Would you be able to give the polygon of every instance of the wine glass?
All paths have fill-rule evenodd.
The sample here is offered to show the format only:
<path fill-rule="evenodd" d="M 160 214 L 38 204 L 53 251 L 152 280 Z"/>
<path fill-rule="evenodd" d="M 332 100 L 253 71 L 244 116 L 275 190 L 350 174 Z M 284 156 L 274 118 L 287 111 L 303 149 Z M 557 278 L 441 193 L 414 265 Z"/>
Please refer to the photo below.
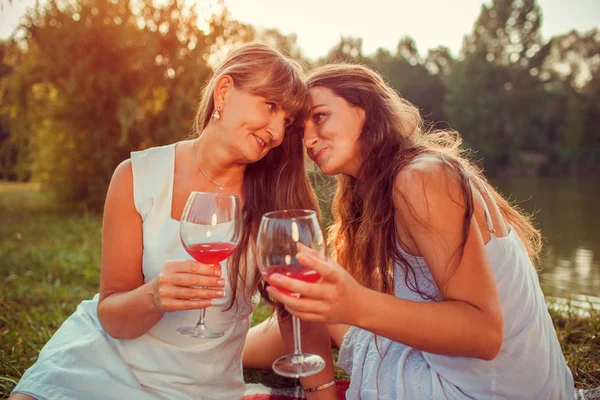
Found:
<path fill-rule="evenodd" d="M 259 268 L 264 279 L 268 282 L 271 275 L 277 273 L 293 278 L 313 283 L 320 279 L 320 274 L 312 269 L 301 264 L 296 258 L 298 242 L 325 255 L 326 247 L 322 230 L 315 211 L 309 210 L 285 210 L 267 213 L 263 215 L 257 236 L 257 256 Z M 277 374 L 287 377 L 297 378 L 316 374 L 325 368 L 325 360 L 318 355 L 301 352 L 301 337 L 300 320 L 293 315 L 294 353 L 281 357 L 274 361 L 272 367 Z M 283 292 L 293 296 L 299 295 L 273 285 Z"/>
<path fill-rule="evenodd" d="M 238 196 L 201 192 L 192 192 L 187 201 L 180 221 L 180 237 L 184 248 L 195 260 L 204 264 L 214 264 L 219 263 L 233 254 L 237 248 L 241 237 L 242 227 L 242 220 L 240 203 Z M 177 329 L 178 333 L 191 337 L 208 339 L 222 337 L 225 333 L 207 328 L 205 319 L 206 307 L 200 311 L 200 318 L 196 325 L 191 327 L 181 327 Z"/>

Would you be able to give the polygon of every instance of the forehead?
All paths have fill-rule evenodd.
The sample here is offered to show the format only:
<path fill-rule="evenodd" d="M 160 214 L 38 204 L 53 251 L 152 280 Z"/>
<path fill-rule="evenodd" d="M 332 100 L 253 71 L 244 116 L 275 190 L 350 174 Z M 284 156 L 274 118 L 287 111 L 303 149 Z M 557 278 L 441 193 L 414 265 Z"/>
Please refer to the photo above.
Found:
<path fill-rule="evenodd" d="M 331 89 L 322 86 L 318 86 L 310 89 L 309 94 L 309 101 L 310 107 L 314 107 L 318 105 L 328 105 L 330 106 L 338 102 L 342 99 L 334 93 Z"/>

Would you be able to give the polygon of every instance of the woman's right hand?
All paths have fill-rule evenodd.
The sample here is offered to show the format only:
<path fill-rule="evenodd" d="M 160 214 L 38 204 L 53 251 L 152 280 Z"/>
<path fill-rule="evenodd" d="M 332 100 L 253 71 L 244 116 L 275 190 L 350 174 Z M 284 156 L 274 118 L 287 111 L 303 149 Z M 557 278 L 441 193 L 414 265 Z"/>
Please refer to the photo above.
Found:
<path fill-rule="evenodd" d="M 220 298 L 224 296 L 225 281 L 221 276 L 222 272 L 220 264 L 209 265 L 190 260 L 168 260 L 159 275 L 153 281 L 153 301 L 157 310 L 168 312 L 206 308 L 212 305 L 214 298 Z"/>

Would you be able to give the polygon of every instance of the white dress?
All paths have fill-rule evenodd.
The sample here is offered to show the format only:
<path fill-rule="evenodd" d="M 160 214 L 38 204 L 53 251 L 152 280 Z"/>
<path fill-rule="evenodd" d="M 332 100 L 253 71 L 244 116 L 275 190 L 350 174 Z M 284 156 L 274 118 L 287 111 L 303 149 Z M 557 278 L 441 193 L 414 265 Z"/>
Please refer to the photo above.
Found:
<path fill-rule="evenodd" d="M 243 288 L 238 289 L 238 305 L 225 312 L 231 299 L 231 289 L 225 261 L 222 265 L 223 276 L 226 280 L 225 298 L 214 301 L 215 305 L 207 309 L 206 316 L 207 324 L 212 328 L 224 331 L 226 335 L 217 339 L 197 339 L 178 334 L 175 329 L 182 326 L 193 326 L 197 323 L 200 311 L 196 310 L 166 313 L 162 319 L 143 336 L 132 340 L 121 340 L 110 337 L 99 324 L 97 313 L 98 294 L 91 300 L 82 302 L 73 315 L 68 318 L 40 352 L 37 362 L 27 370 L 14 390 L 41 399 L 133 399 L 137 400 L 176 399 L 240 399 L 245 391 L 242 370 L 242 350 L 250 324 L 250 316 L 258 299 Z M 171 218 L 171 210 L 174 174 L 175 144 L 131 153 L 134 181 L 134 203 L 143 220 L 143 272 L 145 282 L 155 278 L 168 259 L 191 259 L 180 242 L 178 221 Z"/>
<path fill-rule="evenodd" d="M 340 351 L 338 364 L 352 377 L 345 398 L 367 400 L 436 399 L 574 399 L 574 384 L 572 375 L 564 359 L 539 283 L 537 274 L 518 235 L 512 228 L 506 237 L 493 236 L 493 227 L 486 205 L 485 212 L 492 239 L 485 245 L 499 294 L 504 320 L 504 339 L 500 352 L 494 360 L 488 361 L 473 358 L 444 356 L 425 352 L 379 336 L 376 344 L 372 333 L 354 326 L 345 334 Z M 404 256 L 414 269 L 419 289 L 439 301 L 440 295 L 432 276 L 423 258 L 410 255 L 400 249 Z M 394 272 L 396 297 L 414 301 L 425 301 L 422 297 L 409 289 L 406 284 L 402 267 L 396 264 Z M 442 335 L 445 326 L 439 326 L 439 330 Z"/>

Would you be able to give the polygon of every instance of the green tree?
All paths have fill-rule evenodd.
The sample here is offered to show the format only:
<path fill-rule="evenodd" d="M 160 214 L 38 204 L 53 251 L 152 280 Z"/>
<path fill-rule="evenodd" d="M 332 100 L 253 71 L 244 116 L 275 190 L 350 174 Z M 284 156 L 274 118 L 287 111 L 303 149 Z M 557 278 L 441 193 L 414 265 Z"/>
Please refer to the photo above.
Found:
<path fill-rule="evenodd" d="M 554 107 L 555 113 L 552 124 L 547 125 L 548 136 L 552 146 L 553 161 L 566 166 L 593 164 L 600 164 L 600 56 L 600 30 L 596 28 L 586 32 L 571 31 L 566 34 L 552 38 L 548 45 L 548 54 L 541 67 L 540 77 L 548 91 L 556 94 L 558 106 Z"/>
<path fill-rule="evenodd" d="M 424 61 L 424 65 L 430 73 L 444 77 L 450 74 L 455 63 L 455 61 L 449 49 L 445 46 L 442 46 L 429 50 L 427 55 Z"/>
<path fill-rule="evenodd" d="M 447 78 L 446 114 L 453 128 L 461 132 L 465 141 L 465 146 L 477 151 L 475 158 L 481 159 L 486 170 L 491 173 L 497 172 L 503 167 L 509 164 L 512 155 L 517 150 L 517 143 L 510 129 L 510 108 L 507 99 L 506 92 L 509 88 L 506 84 L 508 73 L 505 67 L 495 65 L 487 61 L 485 54 L 479 53 L 468 54 L 465 59 L 455 65 L 453 71 Z"/>
<path fill-rule="evenodd" d="M 493 0 L 490 5 L 484 5 L 471 33 L 465 39 L 462 51 L 463 59 L 455 65 L 447 78 L 448 94 L 446 100 L 446 114 L 451 124 L 464 135 L 466 143 L 478 151 L 477 157 L 481 158 L 486 169 L 490 172 L 498 172 L 505 168 L 520 164 L 523 152 L 544 152 L 547 146 L 542 139 L 544 135 L 543 119 L 545 107 L 545 99 L 543 87 L 537 76 L 547 48 L 543 47 L 539 31 L 542 22 L 541 11 L 534 0 Z"/>
<path fill-rule="evenodd" d="M 12 72 L 3 78 L 5 104 L 3 116 L 11 134 L 28 145 L 29 165 L 33 178 L 55 191 L 59 201 L 97 208 L 102 204 L 107 184 L 116 165 L 128 157 L 130 151 L 171 142 L 186 137 L 192 129 L 192 122 L 203 84 L 211 71 L 209 64 L 211 54 L 238 41 L 247 39 L 249 31 L 245 26 L 229 19 L 227 12 L 214 16 L 206 33 L 198 29 L 198 16 L 193 8 L 185 8 L 181 0 L 173 0 L 162 6 L 154 6 L 150 0 L 139 1 L 81 0 L 75 2 L 53 0 L 45 5 L 40 5 L 27 15 L 23 24 L 23 39 L 17 43 L 22 53 Z"/>
<path fill-rule="evenodd" d="M 490 5 L 483 5 L 479 16 L 470 35 L 466 37 L 463 46 L 463 53 L 485 53 L 488 61 L 501 65 L 517 65 L 527 69 L 532 58 L 541 50 L 542 46 L 540 31 L 542 20 L 541 11 L 535 0 L 493 0 Z"/>
<path fill-rule="evenodd" d="M 15 142 L 11 137 L 6 126 L 5 126 L 0 119 L 0 179 L 6 179 L 15 180 L 17 177 L 17 170 L 18 148 Z M 4 107 L 4 97 L 2 94 L 4 91 L 2 84 L 2 78 L 7 75 L 12 71 L 12 68 L 7 61 L 10 57 L 9 53 L 12 53 L 14 50 L 10 44 L 5 42 L 0 41 L 0 107 Z"/>
<path fill-rule="evenodd" d="M 390 85 L 405 98 L 418 106 L 424 119 L 431 124 L 441 124 L 445 119 L 443 107 L 446 90 L 442 80 L 443 74 L 433 74 L 425 65 L 426 61 L 421 59 L 414 41 L 410 38 L 402 38 L 397 45 L 396 54 L 392 55 L 388 50 L 378 49 L 374 56 L 369 59 L 369 64 L 386 77 Z"/>
<path fill-rule="evenodd" d="M 567 97 L 565 115 L 559 128 L 558 133 L 558 139 L 556 148 L 556 152 L 561 163 L 569 165 L 576 163 L 580 156 L 581 144 L 585 129 L 585 124 L 586 114 L 583 102 L 576 93 L 570 92 Z"/>

